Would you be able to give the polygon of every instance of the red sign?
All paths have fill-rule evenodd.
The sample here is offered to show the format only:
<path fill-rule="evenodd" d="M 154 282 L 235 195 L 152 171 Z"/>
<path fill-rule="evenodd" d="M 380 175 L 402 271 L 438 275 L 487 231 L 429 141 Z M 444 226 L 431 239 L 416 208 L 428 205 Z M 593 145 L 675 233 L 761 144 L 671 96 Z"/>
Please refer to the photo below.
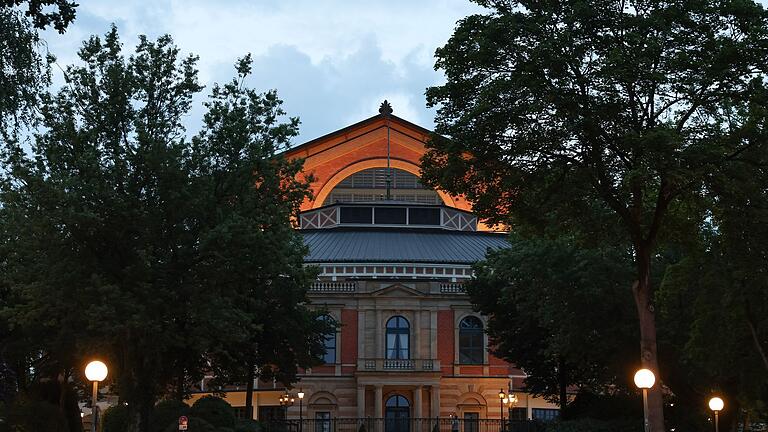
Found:
<path fill-rule="evenodd" d="M 178 425 L 178 430 L 180 431 L 184 431 L 188 430 L 188 418 L 185 416 L 180 416 L 179 419 Z"/>

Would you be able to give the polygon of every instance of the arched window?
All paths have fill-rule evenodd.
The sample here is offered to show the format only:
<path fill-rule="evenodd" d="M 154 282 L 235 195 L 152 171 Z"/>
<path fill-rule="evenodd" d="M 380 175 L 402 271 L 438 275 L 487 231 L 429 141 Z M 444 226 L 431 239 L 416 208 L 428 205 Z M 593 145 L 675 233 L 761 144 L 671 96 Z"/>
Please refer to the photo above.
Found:
<path fill-rule="evenodd" d="M 408 321 L 403 316 L 394 316 L 387 321 L 386 328 L 386 359 L 410 359 L 409 346 L 409 329 L 410 329 Z"/>
<path fill-rule="evenodd" d="M 385 407 L 385 432 L 409 432 L 410 407 L 409 402 L 406 398 L 400 395 L 393 395 L 386 400 Z"/>
<path fill-rule="evenodd" d="M 483 364 L 484 358 L 484 338 L 483 325 L 480 319 L 474 316 L 468 316 L 461 320 L 459 327 L 459 363 L 464 364 Z"/>
<path fill-rule="evenodd" d="M 336 333 L 335 329 L 326 334 L 324 343 L 325 353 L 322 357 L 323 362 L 327 364 L 334 364 L 336 361 Z M 336 322 L 331 316 L 327 315 L 322 315 L 317 319 L 322 320 L 335 327 Z"/>
<path fill-rule="evenodd" d="M 387 183 L 388 179 L 391 191 L 391 198 L 394 200 L 420 203 L 425 204 L 443 204 L 442 200 L 436 192 L 423 184 L 418 176 L 397 168 L 388 169 L 383 167 L 365 169 L 347 177 L 334 187 L 322 205 L 327 205 L 339 202 L 347 203 L 354 202 L 372 202 L 384 200 L 386 196 Z"/>

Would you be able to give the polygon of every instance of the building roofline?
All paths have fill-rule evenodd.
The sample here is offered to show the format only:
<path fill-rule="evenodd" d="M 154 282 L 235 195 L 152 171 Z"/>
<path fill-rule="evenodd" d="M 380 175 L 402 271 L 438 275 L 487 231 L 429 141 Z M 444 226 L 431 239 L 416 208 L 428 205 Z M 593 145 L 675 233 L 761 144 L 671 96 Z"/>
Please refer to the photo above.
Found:
<path fill-rule="evenodd" d="M 362 127 L 380 120 L 386 120 L 382 114 L 377 114 L 353 124 L 310 140 L 281 152 L 284 154 L 290 153 L 310 147 L 315 144 L 346 133 L 354 129 Z M 420 132 L 426 134 L 433 134 L 434 132 L 430 130 L 404 119 L 394 115 L 390 115 L 390 119 L 398 122 L 408 127 L 415 129 Z"/>

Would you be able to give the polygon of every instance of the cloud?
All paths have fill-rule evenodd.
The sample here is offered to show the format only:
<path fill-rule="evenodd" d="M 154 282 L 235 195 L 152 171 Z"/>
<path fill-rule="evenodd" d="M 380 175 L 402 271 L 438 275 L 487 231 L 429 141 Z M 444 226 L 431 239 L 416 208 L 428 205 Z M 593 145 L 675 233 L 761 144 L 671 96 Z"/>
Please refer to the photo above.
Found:
<path fill-rule="evenodd" d="M 435 113 L 425 108 L 424 89 L 441 81 L 441 74 L 433 70 L 433 51 L 446 42 L 458 19 L 482 9 L 466 0 L 438 0 L 418 2 L 408 0 L 372 1 L 329 0 L 321 2 L 306 0 L 265 1 L 231 0 L 213 2 L 208 0 L 124 0 L 103 2 L 81 2 L 76 20 L 64 36 L 48 31 L 44 36 L 52 52 L 56 54 L 62 67 L 77 61 L 76 53 L 84 39 L 93 34 L 104 35 L 112 22 L 117 25 L 127 52 L 131 50 L 141 33 L 153 38 L 170 33 L 182 51 L 199 55 L 200 80 L 207 85 L 232 79 L 234 59 L 250 52 L 254 55 L 254 75 L 249 82 L 252 87 L 263 90 L 276 88 L 285 102 L 286 111 L 302 119 L 300 142 L 322 135 L 375 114 L 381 101 L 386 98 L 392 102 L 396 114 L 429 128 Z M 198 130 L 203 111 L 201 94 L 187 122 L 191 131 Z M 59 72 L 54 83 L 61 86 L 63 80 Z"/>

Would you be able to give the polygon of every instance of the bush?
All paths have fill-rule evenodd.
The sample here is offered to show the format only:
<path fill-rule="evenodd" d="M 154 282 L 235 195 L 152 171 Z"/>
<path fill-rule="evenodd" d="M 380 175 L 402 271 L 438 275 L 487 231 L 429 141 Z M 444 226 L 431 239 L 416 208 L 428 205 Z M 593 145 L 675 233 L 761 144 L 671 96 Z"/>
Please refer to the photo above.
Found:
<path fill-rule="evenodd" d="M 232 407 L 227 402 L 220 398 L 212 396 L 205 396 L 194 403 L 190 410 L 190 416 L 202 419 L 214 426 L 218 428 L 234 428 L 236 419 Z"/>
<path fill-rule="evenodd" d="M 219 430 L 208 422 L 200 418 L 194 417 L 189 417 L 189 421 L 188 424 L 189 428 L 189 432 L 219 432 Z M 178 432 L 178 422 L 168 425 L 168 427 L 164 429 L 164 432 Z"/>
<path fill-rule="evenodd" d="M 236 423 L 234 430 L 234 432 L 261 432 L 262 429 L 257 421 L 249 419 L 239 419 Z"/>
<path fill-rule="evenodd" d="M 26 397 L 17 397 L 16 401 L 9 407 L 8 414 L 8 425 L 10 430 L 28 432 L 68 432 L 68 428 L 65 416 L 61 410 L 57 406 L 47 402 L 30 399 Z"/>
<path fill-rule="evenodd" d="M 627 420 L 607 420 L 585 419 L 578 419 L 551 423 L 546 425 L 544 432 L 642 432 L 642 421 L 637 419 Z"/>
<path fill-rule="evenodd" d="M 189 416 L 190 408 L 187 404 L 178 400 L 164 400 L 155 405 L 152 416 L 152 419 L 150 428 L 152 432 L 163 432 L 170 424 L 178 425 L 178 418 L 181 416 Z"/>
<path fill-rule="evenodd" d="M 126 432 L 129 424 L 129 418 L 128 407 L 125 405 L 117 405 L 108 408 L 103 412 L 101 422 L 102 432 Z"/>

